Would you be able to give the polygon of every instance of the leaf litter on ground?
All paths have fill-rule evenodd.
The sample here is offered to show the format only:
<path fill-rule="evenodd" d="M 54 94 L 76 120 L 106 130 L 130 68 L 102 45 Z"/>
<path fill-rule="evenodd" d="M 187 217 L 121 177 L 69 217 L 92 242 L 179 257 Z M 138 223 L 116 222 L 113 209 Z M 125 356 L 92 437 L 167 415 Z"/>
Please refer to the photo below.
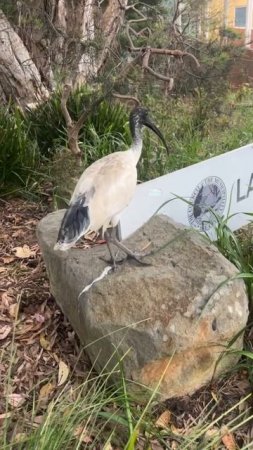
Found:
<path fill-rule="evenodd" d="M 45 207 L 39 204 L 31 203 L 21 199 L 15 199 L 0 205 L 0 294 L 1 298 L 0 307 L 0 344 L 2 348 L 2 353 L 0 369 L 0 417 L 5 418 L 10 414 L 6 409 L 6 397 L 3 392 L 7 381 L 11 386 L 11 390 L 8 394 L 8 404 L 12 407 L 21 407 L 23 403 L 31 403 L 35 390 L 36 397 L 40 402 L 46 408 L 56 387 L 58 376 L 60 385 L 64 385 L 71 372 L 75 380 L 83 381 L 90 368 L 86 355 L 80 356 L 81 351 L 79 341 L 68 322 L 64 317 L 51 295 L 45 268 L 36 239 L 36 227 L 38 220 L 44 216 L 46 212 Z M 12 374 L 8 381 L 10 366 Z"/>

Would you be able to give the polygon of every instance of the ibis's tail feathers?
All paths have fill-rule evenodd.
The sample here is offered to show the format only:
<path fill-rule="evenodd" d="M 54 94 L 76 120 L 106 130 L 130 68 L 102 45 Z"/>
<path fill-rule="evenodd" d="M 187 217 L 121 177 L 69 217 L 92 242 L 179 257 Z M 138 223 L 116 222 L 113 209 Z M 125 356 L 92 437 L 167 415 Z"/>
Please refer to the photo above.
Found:
<path fill-rule="evenodd" d="M 87 230 L 90 223 L 89 212 L 89 208 L 86 203 L 85 197 L 83 197 L 78 199 L 75 203 L 71 204 L 66 211 L 62 221 L 60 229 L 58 235 L 57 242 L 54 248 L 56 250 L 66 250 L 72 246 L 85 232 Z"/>

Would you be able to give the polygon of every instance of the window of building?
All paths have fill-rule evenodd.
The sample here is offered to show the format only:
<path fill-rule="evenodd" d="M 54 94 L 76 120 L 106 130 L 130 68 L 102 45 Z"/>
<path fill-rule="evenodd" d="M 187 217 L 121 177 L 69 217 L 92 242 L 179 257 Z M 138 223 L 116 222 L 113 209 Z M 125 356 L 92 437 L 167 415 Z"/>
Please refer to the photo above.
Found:
<path fill-rule="evenodd" d="M 246 7 L 236 7 L 235 10 L 235 27 L 241 28 L 245 28 L 246 26 Z"/>

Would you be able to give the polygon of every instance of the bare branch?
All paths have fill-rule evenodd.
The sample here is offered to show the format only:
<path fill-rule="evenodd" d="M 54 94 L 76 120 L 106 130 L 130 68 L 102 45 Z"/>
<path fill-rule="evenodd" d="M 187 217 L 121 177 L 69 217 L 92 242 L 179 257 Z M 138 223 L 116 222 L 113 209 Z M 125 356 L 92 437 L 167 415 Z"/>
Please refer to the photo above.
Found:
<path fill-rule="evenodd" d="M 197 59 L 193 54 L 179 50 L 172 50 L 164 48 L 157 48 L 145 47 L 147 48 L 142 47 L 139 48 L 130 48 L 130 51 L 135 52 L 139 51 L 138 52 L 142 51 L 144 55 L 146 54 L 147 50 L 152 54 L 168 55 L 171 56 L 178 58 L 182 58 L 186 56 L 188 56 L 192 58 L 195 62 L 198 68 L 199 67 L 200 67 L 199 61 Z"/>
<path fill-rule="evenodd" d="M 149 59 L 151 55 L 152 51 L 151 47 L 147 48 L 145 53 L 143 57 L 142 66 L 143 69 L 148 71 L 151 74 L 157 78 L 167 82 L 169 82 L 169 86 L 171 86 L 171 90 L 173 86 L 172 81 L 173 79 L 170 77 L 168 77 L 159 73 L 155 71 L 150 67 L 149 66 Z"/>
<path fill-rule="evenodd" d="M 67 37 L 67 36 L 61 29 L 57 28 L 56 27 L 53 23 L 48 14 L 45 10 L 44 12 L 44 16 L 48 24 L 53 31 L 56 35 L 61 36 L 66 39 Z"/>
<path fill-rule="evenodd" d="M 135 47 L 131 34 L 137 37 L 144 32 L 146 28 L 137 32 L 135 30 L 132 25 L 138 22 L 142 22 L 147 20 L 147 17 L 135 7 L 137 5 L 131 5 L 126 9 L 133 9 L 140 18 L 138 19 L 129 20 L 126 24 L 126 33 L 129 43 L 129 51 L 133 53 L 135 52 L 142 55 L 142 68 L 158 79 L 165 81 L 169 83 L 169 89 L 172 89 L 174 84 L 174 79 L 153 70 L 149 65 L 149 60 L 152 55 L 165 55 L 170 56 L 181 59 L 187 56 L 194 60 L 195 63 L 198 68 L 200 67 L 199 61 L 197 59 L 193 54 L 185 51 L 179 50 L 172 50 L 165 48 L 138 47 Z M 175 12 L 174 18 L 176 21 L 177 14 L 182 13 L 178 10 L 180 9 L 181 0 L 177 0 L 177 8 Z"/>
<path fill-rule="evenodd" d="M 72 87 L 71 84 L 65 84 L 63 88 L 63 90 L 61 100 L 61 108 L 67 127 L 68 127 L 72 126 L 73 122 L 67 108 L 67 102 L 69 98 L 71 91 Z"/>
<path fill-rule="evenodd" d="M 147 53 L 147 49 L 149 50 L 150 54 L 156 54 L 174 56 L 172 57 L 181 58 L 187 56 L 191 57 L 194 61 L 196 63 L 197 67 L 200 67 L 199 61 L 198 60 L 192 53 L 186 52 L 179 50 L 173 50 L 162 48 L 155 48 L 145 47 L 147 48 L 141 47 L 143 48 L 130 48 L 130 51 L 135 52 L 139 51 L 138 52 L 142 51 L 144 55 Z"/>
<path fill-rule="evenodd" d="M 118 98 L 124 100 L 129 100 L 135 102 L 136 106 L 139 106 L 140 104 L 140 102 L 136 97 L 132 96 L 125 95 L 114 92 L 112 93 L 113 97 Z"/>
<path fill-rule="evenodd" d="M 169 82 L 169 86 L 171 86 L 170 91 L 173 87 L 174 83 L 174 79 L 170 77 L 168 77 L 159 73 L 154 71 L 151 67 L 147 66 L 146 65 L 145 70 L 146 70 L 152 75 L 159 79 L 164 81 Z M 172 84 L 173 81 L 173 86 Z"/>
<path fill-rule="evenodd" d="M 182 15 L 187 10 L 187 6 L 185 4 L 185 6 L 183 4 L 183 0 L 177 0 L 176 6 L 174 14 L 172 21 L 172 24 L 176 24 L 175 23 L 181 14 Z M 181 10 L 180 6 L 182 6 L 181 5 L 185 7 L 182 8 Z"/>
<path fill-rule="evenodd" d="M 146 27 L 142 29 L 138 32 L 137 32 L 131 27 L 129 27 L 129 31 L 130 31 L 137 37 L 145 34 L 143 33 L 146 31 L 148 31 L 149 36 L 151 35 L 151 31 L 149 27 Z"/>
<path fill-rule="evenodd" d="M 138 61 L 139 57 L 138 55 L 134 60 L 130 62 L 126 65 L 124 65 L 121 71 L 119 71 L 116 81 L 110 85 L 110 87 L 101 95 L 97 99 L 93 101 L 90 107 L 85 109 L 81 114 L 78 120 L 75 122 L 71 117 L 67 107 L 67 102 L 69 98 L 72 88 L 72 84 L 70 82 L 65 84 L 63 90 L 61 101 L 61 106 L 62 112 L 66 122 L 67 129 L 68 143 L 68 147 L 72 154 L 78 158 L 78 163 L 81 164 L 81 157 L 82 153 L 80 149 L 78 140 L 80 131 L 85 122 L 87 118 L 92 112 L 98 108 L 99 104 L 103 101 L 110 95 L 120 81 L 121 84 L 123 79 L 124 80 L 132 66 Z M 131 99 L 139 103 L 138 99 L 134 97 L 128 97 Z M 120 94 L 116 94 L 115 97 L 118 96 L 120 99 Z M 121 96 L 122 99 L 125 96 Z"/>

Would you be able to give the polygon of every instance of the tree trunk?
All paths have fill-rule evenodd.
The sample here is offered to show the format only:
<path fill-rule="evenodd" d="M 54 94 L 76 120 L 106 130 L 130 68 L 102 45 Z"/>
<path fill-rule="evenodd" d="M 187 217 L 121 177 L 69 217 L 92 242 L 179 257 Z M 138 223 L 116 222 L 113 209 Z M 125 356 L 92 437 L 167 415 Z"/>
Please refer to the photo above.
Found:
<path fill-rule="evenodd" d="M 125 11 L 129 0 L 109 0 L 106 8 L 102 16 L 99 28 L 103 31 L 103 35 L 104 43 L 103 48 L 99 56 L 99 59 L 97 65 L 97 71 L 99 72 L 103 67 L 109 54 L 110 50 L 114 43 L 119 30 L 123 23 L 124 19 Z"/>
<path fill-rule="evenodd" d="M 105 9 L 97 8 L 95 0 L 75 0 L 71 2 L 68 0 L 54 0 L 53 4 L 54 14 L 52 20 L 53 27 L 61 34 L 56 36 L 53 45 L 59 51 L 56 51 L 56 64 L 61 64 L 67 80 L 72 79 L 74 74 L 75 84 L 79 84 L 97 76 L 98 72 L 103 68 L 109 54 L 111 48 L 122 25 L 128 0 L 108 0 L 107 5 Z M 96 52 L 95 47 L 100 40 L 102 46 L 102 50 Z"/>
<path fill-rule="evenodd" d="M 44 99 L 48 96 L 48 91 L 43 85 L 39 72 L 37 68 L 32 60 L 28 51 L 24 44 L 12 27 L 2 11 L 0 9 L 0 40 L 1 44 L 0 49 L 0 97 L 3 101 L 5 103 L 12 99 L 17 102 L 22 106 L 32 105 L 37 103 Z"/>
<path fill-rule="evenodd" d="M 59 67 L 63 76 L 64 81 L 72 80 L 74 84 L 80 84 L 97 75 L 97 64 L 93 47 L 95 36 L 94 9 L 95 4 L 94 0 L 62 0 L 54 0 L 53 4 L 52 25 L 56 31 L 52 39 L 51 44 L 53 49 L 52 56 L 55 67 Z"/>
<path fill-rule="evenodd" d="M 0 20 L 0 37 L 4 44 L 0 49 L 0 97 L 6 102 L 12 97 L 24 104 L 37 102 L 54 89 L 58 82 L 67 83 L 75 86 L 95 79 L 104 66 L 122 24 L 128 0 L 108 0 L 99 6 L 96 0 L 22 0 L 14 3 L 15 13 L 10 17 L 11 25 L 1 11 Z"/>

